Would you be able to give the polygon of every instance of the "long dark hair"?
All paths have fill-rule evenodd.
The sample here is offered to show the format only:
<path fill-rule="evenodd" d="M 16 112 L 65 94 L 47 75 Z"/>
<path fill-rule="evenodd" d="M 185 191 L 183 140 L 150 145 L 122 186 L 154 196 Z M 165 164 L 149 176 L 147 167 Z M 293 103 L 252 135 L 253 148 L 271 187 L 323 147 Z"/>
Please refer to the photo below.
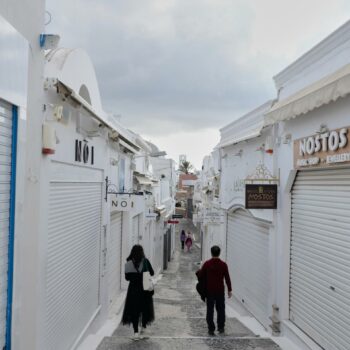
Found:
<path fill-rule="evenodd" d="M 145 256 L 144 251 L 142 246 L 137 244 L 132 247 L 130 254 L 127 258 L 126 260 L 128 261 L 132 260 L 136 267 L 138 267 L 140 264 L 143 258 L 145 258 Z"/>

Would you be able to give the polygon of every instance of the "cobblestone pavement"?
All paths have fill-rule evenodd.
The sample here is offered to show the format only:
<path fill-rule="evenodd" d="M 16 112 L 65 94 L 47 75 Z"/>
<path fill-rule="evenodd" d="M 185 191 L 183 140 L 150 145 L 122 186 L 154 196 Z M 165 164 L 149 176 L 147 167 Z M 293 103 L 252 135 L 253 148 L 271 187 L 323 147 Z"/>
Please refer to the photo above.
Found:
<path fill-rule="evenodd" d="M 120 325 L 111 337 L 105 338 L 99 346 L 97 350 L 172 350 L 188 350 L 222 349 L 247 350 L 279 350 L 278 346 L 269 339 L 263 339 L 256 336 L 235 318 L 228 318 L 226 322 L 226 334 L 222 336 L 217 335 L 213 337 L 208 337 L 205 316 L 205 303 L 201 301 L 195 290 L 196 278 L 194 272 L 199 268 L 200 250 L 195 246 L 191 252 L 184 252 L 178 249 L 167 271 L 164 271 L 163 277 L 160 282 L 156 285 L 154 299 L 156 321 L 146 329 L 147 339 L 135 341 L 131 338 L 133 332 L 132 328 Z M 178 226 L 179 230 L 184 227 L 194 233 L 194 228 L 187 224 Z"/>

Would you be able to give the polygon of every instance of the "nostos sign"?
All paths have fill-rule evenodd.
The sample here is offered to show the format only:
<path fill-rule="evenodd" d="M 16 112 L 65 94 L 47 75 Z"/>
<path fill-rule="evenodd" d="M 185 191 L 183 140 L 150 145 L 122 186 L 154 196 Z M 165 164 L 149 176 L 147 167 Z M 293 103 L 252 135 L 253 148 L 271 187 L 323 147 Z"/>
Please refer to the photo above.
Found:
<path fill-rule="evenodd" d="M 277 185 L 273 184 L 246 184 L 246 188 L 245 205 L 246 209 L 277 209 Z"/>

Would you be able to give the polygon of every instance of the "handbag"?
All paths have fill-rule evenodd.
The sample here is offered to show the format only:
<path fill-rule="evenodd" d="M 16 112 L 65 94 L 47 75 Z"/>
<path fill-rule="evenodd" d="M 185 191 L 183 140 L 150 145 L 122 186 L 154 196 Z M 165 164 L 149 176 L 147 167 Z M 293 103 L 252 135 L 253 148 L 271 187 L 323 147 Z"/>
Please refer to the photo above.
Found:
<path fill-rule="evenodd" d="M 144 291 L 148 291 L 150 292 L 154 290 L 154 283 L 149 271 L 148 272 L 147 264 L 147 260 L 144 260 L 143 267 L 143 289 Z"/>

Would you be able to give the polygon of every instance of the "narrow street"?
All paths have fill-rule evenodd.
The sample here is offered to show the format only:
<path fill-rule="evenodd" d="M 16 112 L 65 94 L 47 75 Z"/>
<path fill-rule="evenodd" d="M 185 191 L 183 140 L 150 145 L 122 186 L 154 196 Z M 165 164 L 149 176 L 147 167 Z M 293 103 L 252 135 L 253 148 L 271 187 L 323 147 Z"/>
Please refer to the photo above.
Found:
<path fill-rule="evenodd" d="M 150 327 L 146 329 L 145 338 L 137 341 L 132 340 L 132 327 L 120 325 L 111 337 L 105 338 L 97 350 L 133 350 L 189 349 L 193 350 L 218 349 L 276 350 L 280 348 L 269 339 L 258 338 L 235 318 L 226 318 L 226 336 L 208 337 L 205 316 L 206 308 L 196 292 L 195 287 L 196 282 L 195 271 L 199 268 L 200 250 L 195 244 L 191 253 L 181 251 L 178 246 L 174 259 L 169 265 L 168 270 L 164 271 L 163 277 L 156 286 L 154 300 L 156 320 Z M 177 232 L 183 228 L 193 231 L 193 225 L 179 225 Z M 198 242 L 198 234 L 195 241 Z"/>

